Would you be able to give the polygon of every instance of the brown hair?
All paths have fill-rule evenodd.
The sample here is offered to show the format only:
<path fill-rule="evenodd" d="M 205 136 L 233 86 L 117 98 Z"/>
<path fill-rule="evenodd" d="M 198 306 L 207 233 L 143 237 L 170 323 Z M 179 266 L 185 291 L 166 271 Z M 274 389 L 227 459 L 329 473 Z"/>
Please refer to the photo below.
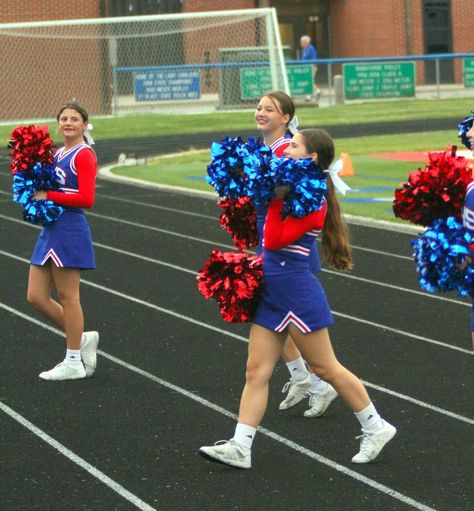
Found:
<path fill-rule="evenodd" d="M 352 255 L 347 226 L 343 218 L 339 202 L 337 198 L 332 180 L 327 178 L 328 194 L 327 202 L 328 206 L 324 226 L 322 230 L 322 250 L 324 261 L 331 267 L 341 270 L 348 270 L 353 268 Z M 318 163 L 322 169 L 328 169 L 334 158 L 335 151 L 333 141 L 329 134 L 324 130 L 320 129 L 307 129 L 300 132 L 304 139 L 305 147 L 309 153 L 317 153 L 318 157 Z"/>
<path fill-rule="evenodd" d="M 59 111 L 56 117 L 57 121 L 59 121 L 60 116 L 62 112 L 66 109 L 73 109 L 78 112 L 81 116 L 84 122 L 88 122 L 89 118 L 87 111 L 77 102 L 73 101 L 64 104 Z"/>
<path fill-rule="evenodd" d="M 289 95 L 282 91 L 278 90 L 265 93 L 262 97 L 268 97 L 273 103 L 276 109 L 283 115 L 289 115 L 289 120 L 287 124 L 292 120 L 295 114 L 295 105 L 293 99 Z"/>

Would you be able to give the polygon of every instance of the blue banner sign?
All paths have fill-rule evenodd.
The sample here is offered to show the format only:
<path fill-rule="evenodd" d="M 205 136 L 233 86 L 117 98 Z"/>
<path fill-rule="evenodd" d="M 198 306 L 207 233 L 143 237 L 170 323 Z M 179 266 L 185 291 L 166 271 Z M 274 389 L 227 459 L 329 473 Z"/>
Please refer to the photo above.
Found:
<path fill-rule="evenodd" d="M 164 70 L 160 71 L 140 72 L 134 73 L 134 90 L 135 98 L 136 102 L 178 100 L 188 100 L 199 99 L 201 95 L 200 73 L 199 70 Z"/>

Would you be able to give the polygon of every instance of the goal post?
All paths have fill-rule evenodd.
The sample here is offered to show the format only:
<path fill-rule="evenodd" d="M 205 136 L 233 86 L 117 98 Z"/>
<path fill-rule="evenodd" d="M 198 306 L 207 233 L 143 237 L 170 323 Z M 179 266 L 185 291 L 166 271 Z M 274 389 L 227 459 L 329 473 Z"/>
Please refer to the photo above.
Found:
<path fill-rule="evenodd" d="M 278 89 L 289 92 L 284 58 L 275 8 L 220 11 L 92 19 L 0 24 L 0 59 L 2 74 L 0 81 L 0 121 L 50 118 L 63 102 L 74 100 L 81 101 L 92 115 L 115 115 L 131 113 L 164 112 L 188 113 L 249 107 L 265 91 Z"/>

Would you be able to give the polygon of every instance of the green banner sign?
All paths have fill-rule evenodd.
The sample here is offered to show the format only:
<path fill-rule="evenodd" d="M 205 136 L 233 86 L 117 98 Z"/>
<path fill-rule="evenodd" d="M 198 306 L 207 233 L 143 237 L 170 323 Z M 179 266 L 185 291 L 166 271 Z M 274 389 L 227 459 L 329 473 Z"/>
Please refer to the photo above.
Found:
<path fill-rule="evenodd" d="M 464 87 L 469 88 L 473 88 L 474 86 L 474 59 L 463 59 L 463 67 L 464 83 Z"/>
<path fill-rule="evenodd" d="M 251 67 L 240 69 L 241 99 L 258 99 L 266 92 L 272 90 L 272 84 L 270 68 L 266 67 Z M 287 67 L 287 71 L 290 93 L 293 96 L 309 95 L 313 93 L 313 65 L 296 65 Z"/>
<path fill-rule="evenodd" d="M 415 62 L 394 62 L 392 63 L 344 64 L 343 68 L 345 99 L 369 99 L 399 97 L 415 97 Z"/>

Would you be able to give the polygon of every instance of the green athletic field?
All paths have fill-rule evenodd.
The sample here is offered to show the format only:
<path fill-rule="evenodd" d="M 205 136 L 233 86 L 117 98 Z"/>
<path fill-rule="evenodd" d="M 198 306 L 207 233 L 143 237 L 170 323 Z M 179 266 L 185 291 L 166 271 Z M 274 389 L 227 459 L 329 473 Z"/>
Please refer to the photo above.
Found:
<path fill-rule="evenodd" d="M 343 151 L 349 153 L 356 175 L 344 179 L 354 190 L 340 199 L 345 213 L 395 221 L 391 207 L 394 189 L 407 178 L 409 172 L 423 166 L 425 161 L 411 162 L 371 157 L 371 153 L 443 150 L 449 144 L 459 144 L 455 124 L 452 130 L 420 133 L 406 133 L 395 135 L 371 136 L 336 139 L 336 155 Z M 320 126 L 351 123 L 355 126 L 361 122 L 372 122 L 454 117 L 460 112 L 459 119 L 468 113 L 471 107 L 466 100 L 448 100 L 444 101 L 396 101 L 333 107 L 324 109 L 298 108 L 298 117 L 301 126 Z M 113 173 L 159 183 L 202 190 L 213 191 L 205 181 L 206 169 L 211 160 L 208 150 L 149 159 L 146 165 L 128 166 L 113 169 Z M 209 130 L 215 131 L 218 125 L 224 135 L 227 130 L 254 129 L 252 111 L 192 116 L 193 132 Z M 180 115 L 180 128 L 187 132 L 190 124 Z M 165 133 L 169 134 L 177 130 L 168 124 Z M 145 130 L 150 129 L 148 116 Z M 318 123 L 311 120 L 316 115 Z"/>
<path fill-rule="evenodd" d="M 394 188 L 407 178 L 409 172 L 423 166 L 424 162 L 410 162 L 377 158 L 369 156 L 373 153 L 442 150 L 449 144 L 458 144 L 455 122 L 451 130 L 420 133 L 403 133 L 395 135 L 371 136 L 336 139 L 336 154 L 348 151 L 355 171 L 355 176 L 346 178 L 347 183 L 354 189 L 345 197 L 341 197 L 344 212 L 386 220 L 395 220 L 391 211 L 391 200 Z M 317 109 L 303 106 L 296 108 L 300 127 L 347 125 L 353 125 L 356 136 L 358 123 L 393 122 L 418 119 L 463 118 L 474 106 L 473 102 L 465 99 L 448 99 L 444 100 L 412 100 L 376 102 L 338 106 Z M 208 114 L 172 115 L 154 114 L 92 119 L 94 126 L 93 136 L 98 140 L 180 134 L 214 132 L 235 132 L 254 129 L 253 110 L 233 112 L 223 112 Z M 210 162 L 209 150 L 147 160 L 147 165 L 128 166 L 112 169 L 115 174 L 147 180 L 152 182 L 211 191 L 211 187 L 205 182 L 206 167 Z M 0 126 L 0 135 L 6 141 L 14 125 Z M 56 139 L 54 127 L 56 122 L 52 119 L 49 123 L 51 136 Z"/>

